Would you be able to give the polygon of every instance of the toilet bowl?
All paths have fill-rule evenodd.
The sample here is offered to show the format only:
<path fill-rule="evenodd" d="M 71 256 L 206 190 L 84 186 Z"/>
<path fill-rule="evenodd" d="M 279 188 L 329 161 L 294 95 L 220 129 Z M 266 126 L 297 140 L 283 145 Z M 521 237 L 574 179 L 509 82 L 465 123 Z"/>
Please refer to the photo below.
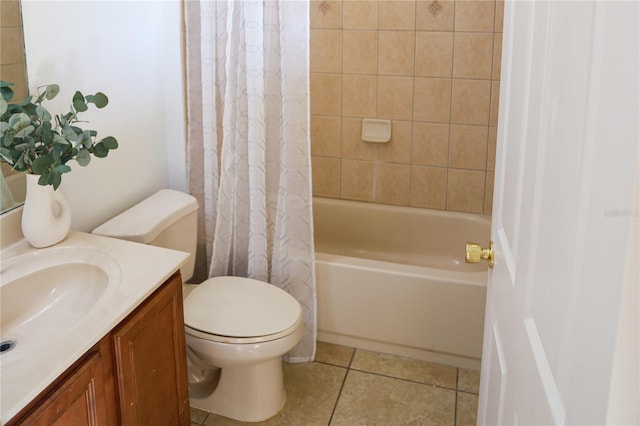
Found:
<path fill-rule="evenodd" d="M 286 397 L 282 372 L 282 356 L 299 342 L 303 333 L 302 309 L 296 299 L 280 288 L 264 282 L 242 277 L 214 277 L 198 285 L 184 284 L 184 314 L 189 376 L 190 402 L 193 407 L 245 422 L 253 422 L 265 420 L 277 414 L 284 405 Z M 162 190 L 92 230 L 96 234 L 189 252 L 191 256 L 180 272 L 185 282 L 193 276 L 197 235 L 197 203 L 194 197 L 178 191 Z"/>
<path fill-rule="evenodd" d="M 200 368 L 207 371 L 207 366 L 220 368 L 218 383 L 207 392 L 191 393 L 191 406 L 238 420 L 250 422 L 265 420 L 278 413 L 283 406 L 286 398 L 282 375 L 282 356 L 296 345 L 301 339 L 303 330 L 302 312 L 299 304 L 291 295 L 276 287 L 253 279 L 234 277 L 216 277 L 197 285 L 184 300 L 186 342 L 192 357 L 196 357 Z"/>

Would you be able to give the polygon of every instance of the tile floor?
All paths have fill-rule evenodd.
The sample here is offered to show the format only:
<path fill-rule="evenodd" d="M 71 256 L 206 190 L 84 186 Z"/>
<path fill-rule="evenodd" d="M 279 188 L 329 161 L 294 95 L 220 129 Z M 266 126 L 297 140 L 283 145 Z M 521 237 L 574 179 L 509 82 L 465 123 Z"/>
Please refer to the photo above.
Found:
<path fill-rule="evenodd" d="M 475 371 L 325 343 L 318 342 L 316 361 L 311 363 L 293 364 L 284 364 L 284 377 L 287 399 L 284 409 L 276 416 L 264 422 L 252 423 L 258 425 L 291 425 L 300 426 L 323 425 L 346 425 L 350 426 L 367 425 L 443 425 L 452 426 L 475 425 L 478 398 L 479 372 Z M 192 425 L 217 426 L 240 425 L 244 423 L 192 408 L 191 413 Z"/>

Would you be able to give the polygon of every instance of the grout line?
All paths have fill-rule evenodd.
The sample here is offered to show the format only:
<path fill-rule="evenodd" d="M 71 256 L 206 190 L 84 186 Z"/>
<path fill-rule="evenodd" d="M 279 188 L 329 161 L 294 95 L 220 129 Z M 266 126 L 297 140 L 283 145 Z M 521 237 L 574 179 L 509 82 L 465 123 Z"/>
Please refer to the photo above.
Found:
<path fill-rule="evenodd" d="M 353 350 L 353 352 L 350 359 L 349 363 L 347 367 L 349 369 L 351 369 L 351 366 L 355 357 L 356 352 L 358 349 L 354 347 Z"/>
<path fill-rule="evenodd" d="M 435 384 L 422 382 L 405 378 L 390 375 L 386 374 L 357 369 L 358 368 L 350 368 L 349 370 L 360 372 L 365 374 L 369 374 L 398 380 L 427 386 L 434 387 L 446 390 L 457 391 L 457 387 L 452 388 Z"/>
<path fill-rule="evenodd" d="M 347 366 L 335 364 L 325 361 L 321 361 L 315 360 L 312 362 L 325 365 L 335 367 L 346 369 L 349 369 L 349 367 Z"/>
<path fill-rule="evenodd" d="M 453 425 L 456 426 L 457 424 L 457 418 L 458 398 L 458 394 L 457 390 L 455 394 L 454 411 L 454 418 Z"/>
<path fill-rule="evenodd" d="M 346 372 L 338 393 L 338 395 L 334 404 L 331 415 L 329 420 L 328 425 L 330 425 L 332 421 L 338 404 L 348 375 L 351 367 L 351 365 L 355 356 L 356 348 L 353 348 L 353 352 L 349 361 L 349 363 L 347 367 L 346 368 Z"/>
<path fill-rule="evenodd" d="M 460 373 L 459 375 L 460 369 L 456 367 L 456 391 L 455 395 L 454 412 L 454 423 L 453 421 L 454 426 L 458 425 L 457 424 L 457 423 L 458 393 L 459 379 Z"/>
<path fill-rule="evenodd" d="M 450 210 L 448 205 L 449 197 L 449 174 L 451 157 L 452 143 L 453 108 L 454 103 L 455 67 L 455 51 L 456 29 L 455 21 L 456 15 L 456 3 L 454 0 L 453 5 L 453 19 L 452 40 L 451 63 L 451 72 L 450 79 L 451 83 L 450 96 L 450 107 L 448 125 L 448 146 L 446 170 L 445 186 L 444 209 L 442 210 Z"/>

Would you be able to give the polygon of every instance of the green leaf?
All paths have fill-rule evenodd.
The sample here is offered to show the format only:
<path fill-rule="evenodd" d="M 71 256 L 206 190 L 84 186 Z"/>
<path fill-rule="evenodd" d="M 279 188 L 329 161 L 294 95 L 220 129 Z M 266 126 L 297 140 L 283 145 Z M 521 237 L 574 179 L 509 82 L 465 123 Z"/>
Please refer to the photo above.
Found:
<path fill-rule="evenodd" d="M 83 131 L 78 137 L 77 144 L 81 144 L 83 147 L 88 149 L 92 147 L 93 142 L 88 131 Z"/>
<path fill-rule="evenodd" d="M 4 114 L 8 109 L 8 105 L 4 98 L 0 98 L 0 116 Z"/>
<path fill-rule="evenodd" d="M 60 154 L 57 149 L 53 149 L 52 148 L 51 153 L 53 160 L 53 164 L 58 164 L 58 166 L 61 162 L 61 159 Z"/>
<path fill-rule="evenodd" d="M 47 85 L 44 93 L 47 100 L 51 100 L 55 98 L 59 92 L 60 90 L 59 85 L 55 84 L 49 84 L 51 85 Z"/>
<path fill-rule="evenodd" d="M 4 135 L 3 141 L 3 145 L 8 147 L 12 145 L 14 140 L 14 134 L 11 132 L 6 132 Z"/>
<path fill-rule="evenodd" d="M 43 107 L 39 105 L 35 108 L 36 115 L 43 121 L 48 121 L 52 118 L 49 112 Z"/>
<path fill-rule="evenodd" d="M 10 149 L 4 147 L 0 147 L 0 157 L 10 164 L 13 164 L 13 160 L 11 154 L 11 150 L 8 150 Z"/>
<path fill-rule="evenodd" d="M 96 93 L 93 101 L 97 108 L 102 108 L 108 105 L 108 98 L 104 93 L 100 92 L 99 92 L 97 93 Z"/>
<path fill-rule="evenodd" d="M 73 141 L 74 142 L 78 140 L 78 136 L 71 126 L 65 126 L 62 130 L 62 137 L 69 141 Z"/>
<path fill-rule="evenodd" d="M 56 190 L 59 186 L 61 182 L 61 174 L 57 173 L 54 171 L 50 174 L 52 175 L 51 179 L 54 190 Z"/>
<path fill-rule="evenodd" d="M 70 120 L 75 117 L 75 114 L 73 112 L 69 112 L 63 116 L 57 116 L 57 118 L 59 122 L 61 127 L 63 127 L 67 126 L 68 123 L 69 125 Z"/>
<path fill-rule="evenodd" d="M 47 169 L 45 169 L 38 180 L 38 184 L 42 186 L 45 186 L 51 183 L 49 178 L 50 178 L 49 170 Z"/>
<path fill-rule="evenodd" d="M 81 92 L 77 91 L 76 91 L 72 99 L 75 110 L 79 112 L 83 112 L 87 110 L 89 108 L 88 107 L 85 102 L 85 99 Z"/>
<path fill-rule="evenodd" d="M 77 100 L 79 101 L 74 101 L 73 104 L 74 109 L 79 112 L 83 112 L 87 110 L 88 108 L 88 107 L 84 101 L 85 100 Z"/>
<path fill-rule="evenodd" d="M 30 125 L 18 131 L 15 135 L 16 138 L 24 138 L 28 135 L 32 133 L 35 129 L 33 126 Z"/>
<path fill-rule="evenodd" d="M 16 130 L 18 130 L 27 126 L 31 123 L 31 120 L 27 114 L 23 113 L 17 113 L 19 114 L 14 114 L 10 117 L 9 122 L 8 121 L 10 127 Z"/>
<path fill-rule="evenodd" d="M 112 149 L 116 149 L 118 148 L 118 144 L 117 140 L 113 137 L 112 136 L 108 136 L 101 140 L 101 143 L 103 143 L 105 147 L 106 147 L 111 150 Z"/>
<path fill-rule="evenodd" d="M 60 135 L 56 133 L 53 134 L 53 139 L 55 144 L 66 145 L 70 145 L 70 142 L 66 139 Z"/>
<path fill-rule="evenodd" d="M 35 159 L 31 165 L 32 169 L 35 174 L 42 174 L 43 170 L 50 168 L 53 163 L 53 159 L 50 155 L 46 154 Z"/>
<path fill-rule="evenodd" d="M 8 104 L 8 108 L 6 113 L 5 114 L 5 122 L 7 118 L 14 114 L 22 112 L 22 108 L 20 105 L 16 104 Z"/>
<path fill-rule="evenodd" d="M 88 165 L 91 159 L 89 150 L 84 149 L 80 149 L 82 150 L 79 150 L 76 156 L 76 159 L 79 164 L 79 165 L 84 167 Z"/>
<path fill-rule="evenodd" d="M 36 105 L 31 103 L 24 105 L 21 106 L 21 111 L 31 117 L 37 115 L 36 112 Z"/>
<path fill-rule="evenodd" d="M 45 145 L 49 146 L 52 144 L 53 138 L 53 132 L 46 126 L 41 126 L 43 127 L 42 134 L 42 141 Z"/>
<path fill-rule="evenodd" d="M 44 101 L 46 94 L 47 93 L 40 93 L 39 95 L 34 102 L 36 104 L 40 104 Z M 31 97 L 30 96 L 29 102 L 26 103 L 29 103 L 31 102 Z"/>
<path fill-rule="evenodd" d="M 14 93 L 12 89 L 10 87 L 2 85 L 1 87 L 0 85 L 0 93 L 3 99 L 8 102 L 9 101 L 13 98 Z M 1 82 L 5 84 L 7 84 L 5 82 Z M 12 84 L 14 83 L 10 83 L 8 84 Z"/>
<path fill-rule="evenodd" d="M 27 170 L 27 168 L 25 164 L 24 165 L 23 157 L 21 156 L 19 156 L 14 166 L 15 169 L 18 170 L 23 171 Z"/>
<path fill-rule="evenodd" d="M 96 144 L 93 149 L 93 154 L 97 157 L 99 158 L 103 158 L 107 156 L 109 152 L 109 150 L 101 141 L 100 143 Z"/>
<path fill-rule="evenodd" d="M 71 168 L 69 166 L 65 165 L 58 165 L 53 168 L 53 170 L 56 172 L 61 174 L 70 172 L 71 170 Z"/>

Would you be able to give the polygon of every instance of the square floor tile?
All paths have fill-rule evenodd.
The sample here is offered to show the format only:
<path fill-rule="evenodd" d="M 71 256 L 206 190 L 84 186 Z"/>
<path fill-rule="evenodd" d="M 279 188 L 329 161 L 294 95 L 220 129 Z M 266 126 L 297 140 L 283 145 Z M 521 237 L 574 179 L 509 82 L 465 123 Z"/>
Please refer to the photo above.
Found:
<path fill-rule="evenodd" d="M 478 402 L 478 396 L 476 395 L 462 392 L 458 392 L 457 396 L 456 419 L 456 426 L 476 425 Z"/>
<path fill-rule="evenodd" d="M 194 424 L 201 425 L 204 421 L 206 418 L 208 414 L 207 412 L 193 407 L 190 407 L 190 416 L 192 424 Z"/>
<path fill-rule="evenodd" d="M 480 371 L 468 369 L 460 368 L 458 375 L 458 384 L 457 389 L 461 391 L 477 394 L 479 393 Z"/>
<path fill-rule="evenodd" d="M 350 370 L 348 374 L 332 420 L 331 425 L 438 425 L 453 425 L 454 421 L 455 399 L 455 391 L 393 378 L 387 377 Z"/>
<path fill-rule="evenodd" d="M 315 361 L 338 366 L 343 367 L 348 367 L 351 361 L 354 352 L 354 348 L 318 341 L 317 343 Z"/>
<path fill-rule="evenodd" d="M 358 349 L 351 364 L 351 368 L 357 370 L 385 375 L 417 382 L 444 387 L 452 389 L 456 389 L 456 368 L 448 366 L 392 355 L 366 351 Z"/>

